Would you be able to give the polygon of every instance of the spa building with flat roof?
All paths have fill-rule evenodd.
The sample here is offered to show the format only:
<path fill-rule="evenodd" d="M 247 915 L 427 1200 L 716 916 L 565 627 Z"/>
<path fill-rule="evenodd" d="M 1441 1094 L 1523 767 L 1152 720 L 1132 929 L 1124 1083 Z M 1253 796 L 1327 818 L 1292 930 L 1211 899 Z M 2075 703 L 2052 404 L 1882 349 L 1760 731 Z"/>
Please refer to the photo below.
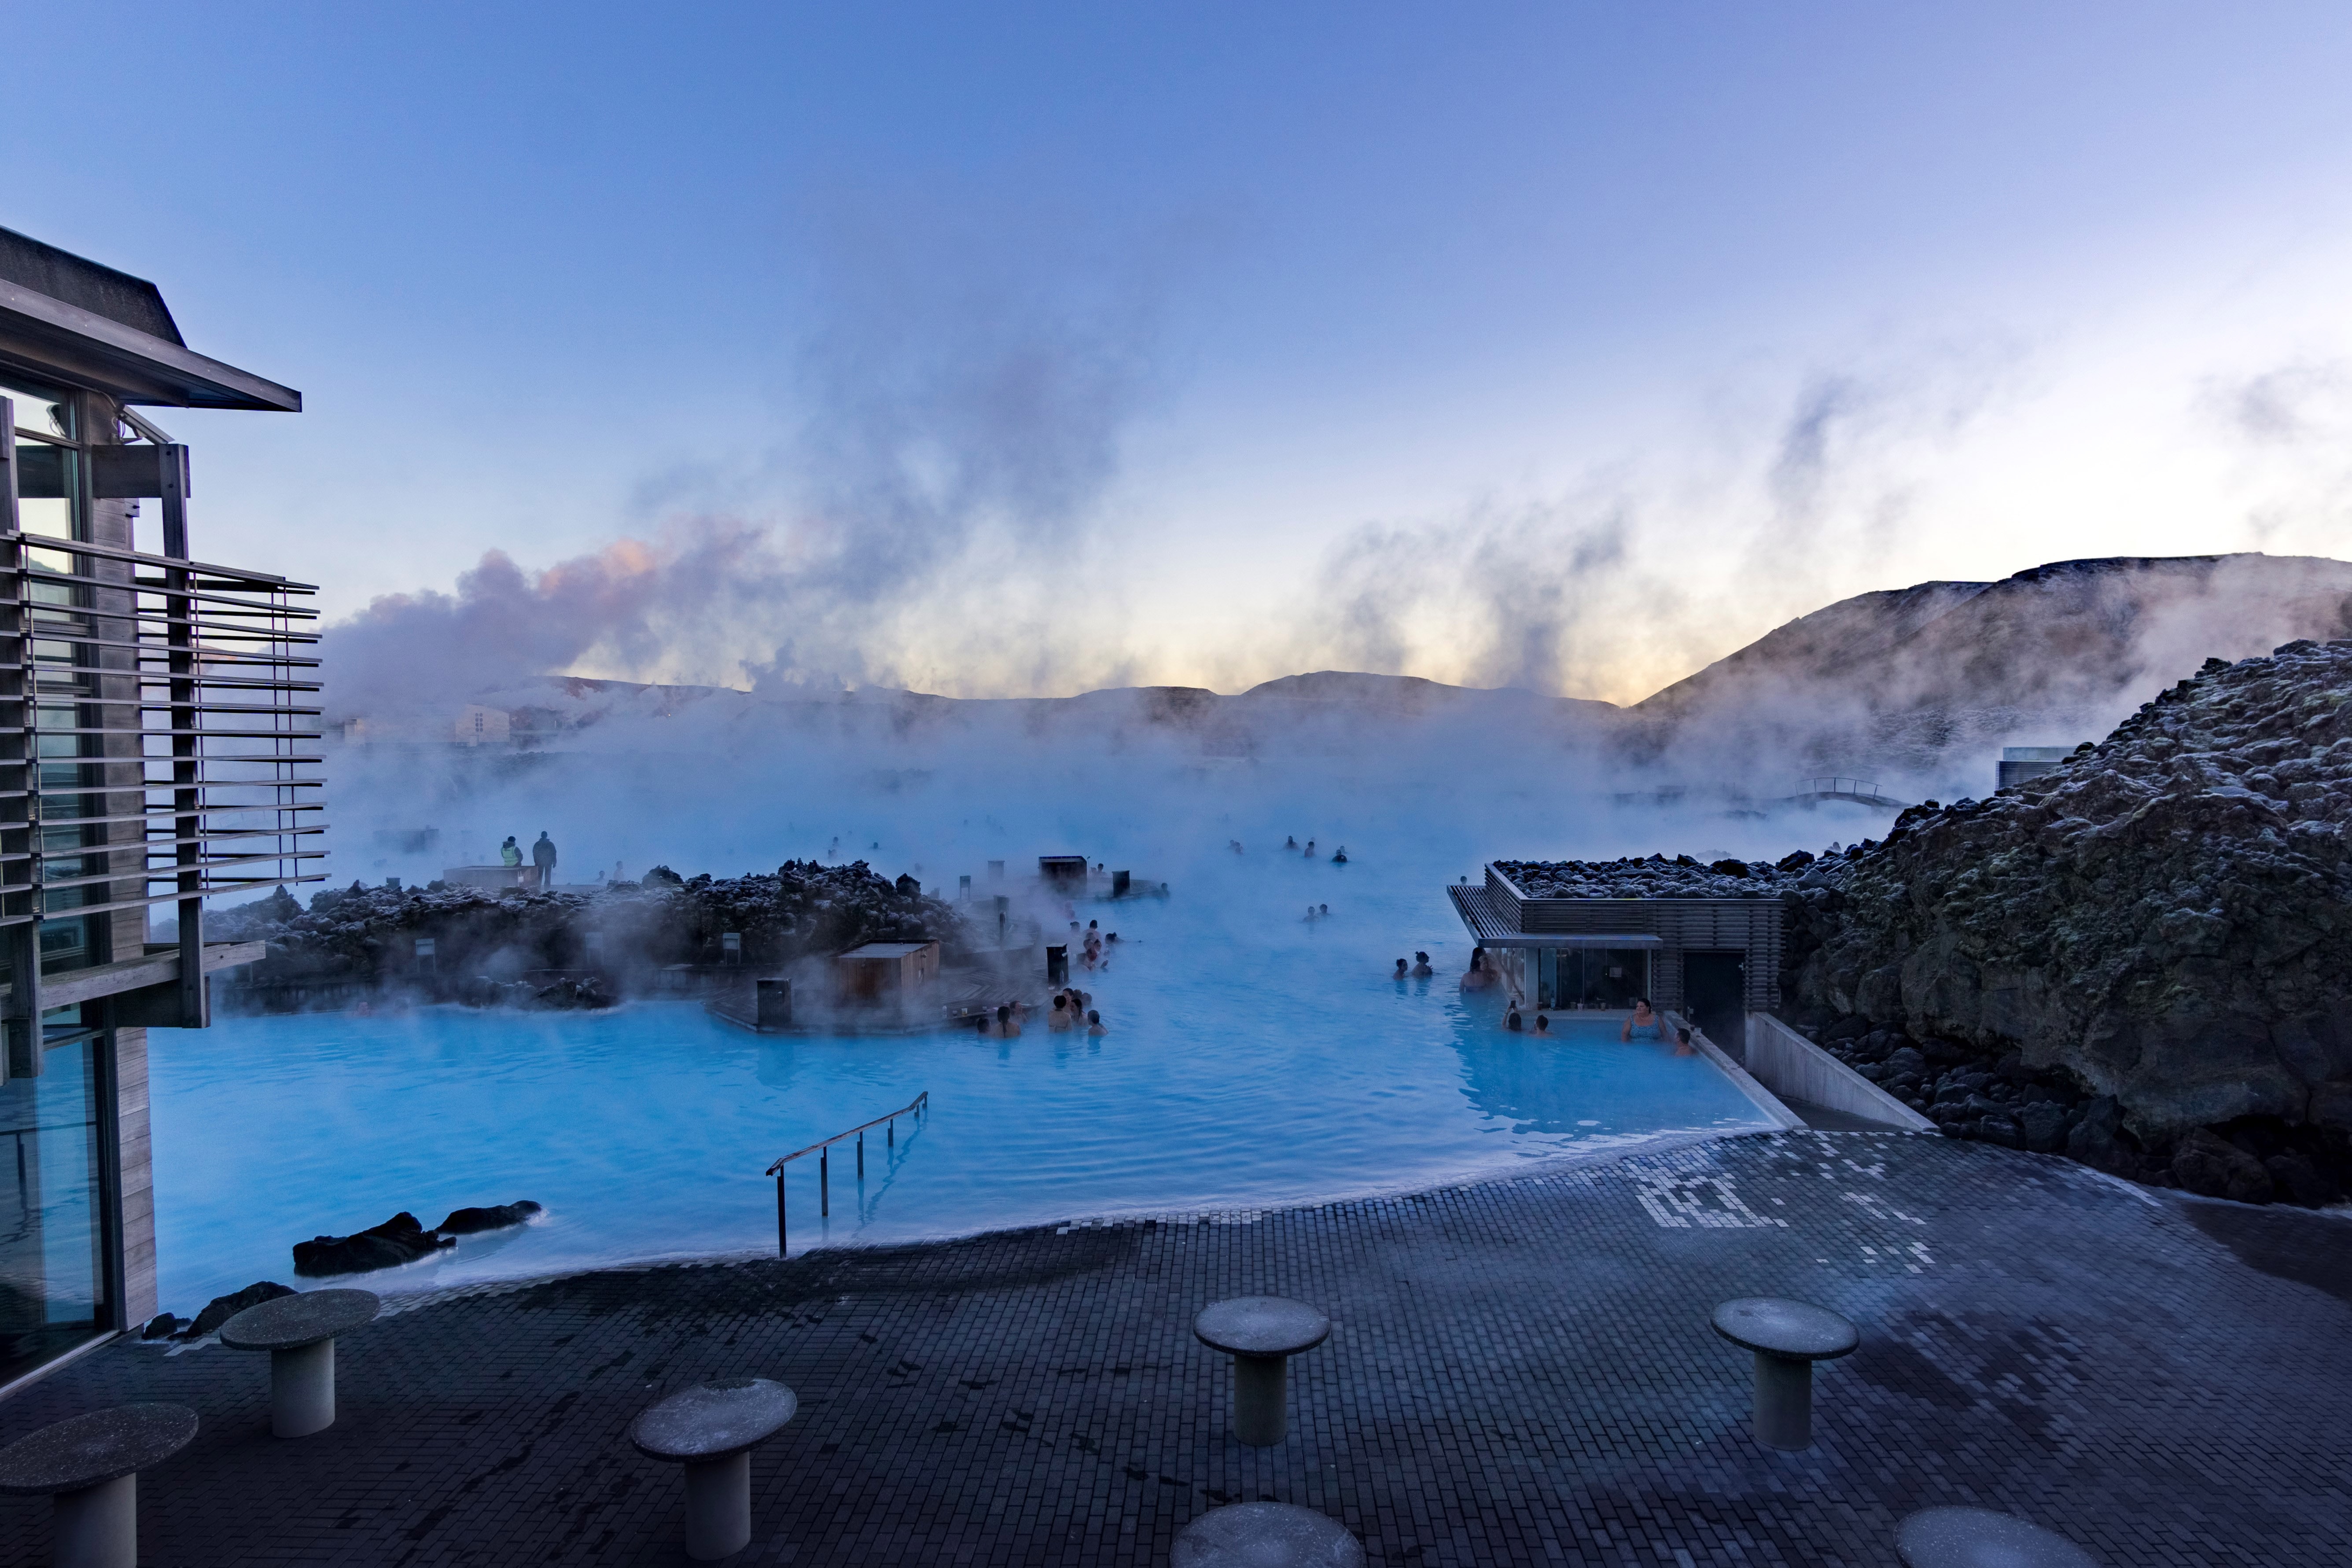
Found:
<path fill-rule="evenodd" d="M 1682 1012 L 1719 1041 L 1735 1042 L 1743 1037 L 1745 1015 L 1778 1006 L 1783 912 L 1780 899 L 1769 889 L 1723 894 L 1639 891 L 1644 878 L 1609 876 L 1612 868 L 1576 863 L 1573 879 L 1554 875 L 1569 863 L 1488 862 L 1480 883 L 1461 882 L 1447 890 L 1465 926 L 1518 997 L 1532 1007 L 1624 1009 L 1644 995 L 1659 1007 Z M 1563 880 L 1579 890 L 1562 892 Z"/>
<path fill-rule="evenodd" d="M 191 453 L 142 410 L 184 407 L 299 412 L 299 393 L 189 349 L 155 285 L 17 233 L 0 228 L 0 1397 L 157 1311 L 147 1087 L 149 1030 L 206 1027 L 211 973 L 260 957 L 260 946 L 205 942 L 205 900 L 319 879 L 321 861 L 317 668 L 307 584 L 201 559 L 194 544 Z"/>

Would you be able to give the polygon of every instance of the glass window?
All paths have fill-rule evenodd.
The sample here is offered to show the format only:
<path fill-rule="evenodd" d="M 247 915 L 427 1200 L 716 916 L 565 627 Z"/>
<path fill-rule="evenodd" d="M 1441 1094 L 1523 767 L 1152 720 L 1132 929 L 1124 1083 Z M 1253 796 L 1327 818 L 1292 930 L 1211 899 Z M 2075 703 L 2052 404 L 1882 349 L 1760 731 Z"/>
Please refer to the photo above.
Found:
<path fill-rule="evenodd" d="M 1559 950 L 1557 963 L 1556 1006 L 1629 1010 L 1641 996 L 1649 995 L 1649 951 L 1644 949 L 1619 950 L 1584 947 Z"/>
<path fill-rule="evenodd" d="M 0 382 L 0 396 L 11 401 L 15 424 L 20 523 L 23 532 L 77 539 L 80 454 L 71 447 L 53 443 L 71 441 L 75 434 L 75 402 L 70 393 L 21 383 Z"/>
<path fill-rule="evenodd" d="M 19 440 L 17 446 L 19 528 L 23 532 L 63 539 L 77 538 L 79 453 L 74 448 Z"/>
<path fill-rule="evenodd" d="M 60 389 L 37 387 L 26 383 L 0 381 L 0 398 L 9 399 L 14 405 L 14 421 L 17 430 L 33 435 L 71 440 L 75 438 L 74 406 L 71 395 Z"/>
<path fill-rule="evenodd" d="M 9 1382 L 105 1331 L 112 1320 L 105 1270 L 107 1215 L 99 1114 L 103 1046 L 100 1037 L 82 1032 L 74 1009 L 60 1009 L 44 1018 L 41 1071 L 36 1076 L 12 1076 L 0 1089 L 0 1383 Z"/>

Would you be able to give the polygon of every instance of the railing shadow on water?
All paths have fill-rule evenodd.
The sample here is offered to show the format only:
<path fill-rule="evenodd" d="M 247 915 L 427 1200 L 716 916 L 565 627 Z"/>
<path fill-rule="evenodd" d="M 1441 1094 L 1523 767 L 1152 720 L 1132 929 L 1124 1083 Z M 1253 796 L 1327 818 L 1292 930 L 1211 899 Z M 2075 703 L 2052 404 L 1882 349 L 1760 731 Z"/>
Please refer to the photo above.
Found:
<path fill-rule="evenodd" d="M 865 1133 L 876 1125 L 886 1126 L 886 1147 L 895 1149 L 895 1121 L 901 1117 L 910 1118 L 919 1127 L 928 1110 L 929 1091 L 923 1091 L 907 1105 L 782 1157 L 772 1163 L 765 1173 L 776 1179 L 779 1258 L 788 1257 L 785 1167 L 792 1162 L 813 1153 L 819 1156 L 820 1216 L 829 1216 L 829 1151 L 831 1144 L 856 1138 L 856 1174 L 861 1181 L 865 1173 Z"/>

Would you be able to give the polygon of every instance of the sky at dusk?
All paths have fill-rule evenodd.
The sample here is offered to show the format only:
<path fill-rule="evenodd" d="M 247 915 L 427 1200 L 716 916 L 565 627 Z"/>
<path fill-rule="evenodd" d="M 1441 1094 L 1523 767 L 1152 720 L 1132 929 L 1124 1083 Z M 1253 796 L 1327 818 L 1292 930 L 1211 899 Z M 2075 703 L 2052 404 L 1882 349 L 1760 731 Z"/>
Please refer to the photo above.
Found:
<path fill-rule="evenodd" d="M 0 223 L 160 283 L 192 347 L 302 390 L 303 415 L 158 414 L 196 453 L 198 553 L 319 582 L 337 616 L 475 603 L 530 631 L 517 657 L 590 674 L 892 684 L 966 695 L 1057 693 L 1137 680 L 1236 688 L 1296 670 L 1343 667 L 1631 700 L 1820 604 L 1852 593 L 2103 554 L 2347 553 L 2352 470 L 2352 15 L 2340 5 L 755 6 L 643 7 L 31 5 L 0 8 L 0 106 L 13 148 Z"/>

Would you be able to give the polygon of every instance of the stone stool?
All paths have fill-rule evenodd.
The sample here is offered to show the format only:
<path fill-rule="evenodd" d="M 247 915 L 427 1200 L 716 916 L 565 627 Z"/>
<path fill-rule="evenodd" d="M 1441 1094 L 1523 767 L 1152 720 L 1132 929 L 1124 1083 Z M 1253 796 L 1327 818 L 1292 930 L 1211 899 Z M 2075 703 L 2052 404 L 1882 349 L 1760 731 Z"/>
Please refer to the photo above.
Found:
<path fill-rule="evenodd" d="M 771 1380 L 747 1377 L 710 1381 L 682 1391 L 643 1411 L 630 1429 L 631 1442 L 646 1457 L 685 1465 L 687 1556 L 697 1561 L 715 1561 L 744 1549 L 751 1538 L 750 1449 L 773 1435 L 796 1413 L 797 1398 L 789 1387 Z"/>
<path fill-rule="evenodd" d="M 1362 1568 L 1367 1557 L 1360 1542 L 1338 1521 L 1307 1509 L 1288 1504 L 1263 1501 L 1218 1507 L 1196 1519 L 1179 1534 L 1170 1558 L 1173 1568 Z"/>
<path fill-rule="evenodd" d="M 129 1405 L 79 1416 L 43 1428 L 0 1450 L 0 1494 L 51 1494 L 54 1512 L 54 1561 L 58 1568 L 135 1568 L 137 1561 L 137 1471 L 166 1459 L 191 1441 L 199 1428 L 196 1413 L 182 1405 L 152 1403 Z"/>
<path fill-rule="evenodd" d="M 1860 1336 L 1852 1322 L 1824 1309 L 1783 1298 L 1744 1298 L 1722 1303 L 1713 1315 L 1713 1327 L 1721 1337 L 1755 1352 L 1753 1428 L 1756 1439 L 1766 1447 L 1797 1452 L 1811 1447 L 1812 1363 L 1848 1355 L 1857 1348 Z"/>
<path fill-rule="evenodd" d="M 331 1427 L 336 1417 L 334 1337 L 367 1324 L 377 1315 L 381 1303 L 377 1295 L 359 1289 L 323 1289 L 279 1297 L 247 1309 L 228 1320 L 218 1331 L 219 1342 L 233 1349 L 271 1352 L 272 1431 L 280 1438 L 302 1437 Z"/>
<path fill-rule="evenodd" d="M 1908 1515 L 1898 1527 L 1897 1546 L 1902 1562 L 1909 1568 L 2097 1568 L 2096 1560 L 2075 1543 L 2053 1532 L 2011 1515 L 1970 1507 L 1938 1507 Z"/>
<path fill-rule="evenodd" d="M 1265 1447 L 1282 1443 L 1286 1436 L 1286 1358 L 1321 1344 L 1331 1331 L 1328 1317 L 1305 1303 L 1280 1298 L 1246 1296 L 1214 1303 L 1199 1312 L 1195 1323 L 1196 1337 L 1207 1346 L 1234 1355 L 1234 1431 L 1240 1443 Z"/>

